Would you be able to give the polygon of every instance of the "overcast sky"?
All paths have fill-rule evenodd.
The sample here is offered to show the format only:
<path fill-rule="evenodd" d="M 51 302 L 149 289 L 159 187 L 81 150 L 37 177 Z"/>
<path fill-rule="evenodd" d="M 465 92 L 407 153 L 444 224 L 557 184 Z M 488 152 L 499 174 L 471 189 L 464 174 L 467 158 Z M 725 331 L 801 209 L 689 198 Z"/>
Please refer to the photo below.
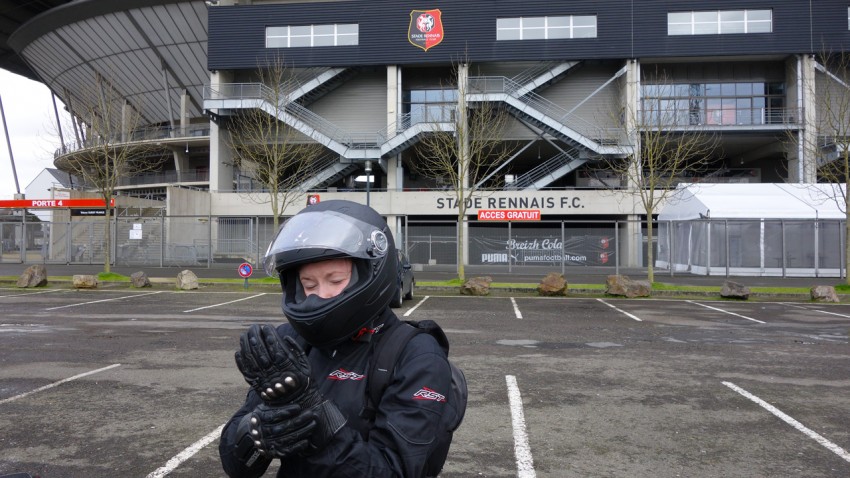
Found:
<path fill-rule="evenodd" d="M 0 97 L 2 101 L 20 189 L 23 194 L 27 185 L 45 168 L 53 167 L 53 152 L 58 148 L 59 142 L 51 95 L 48 88 L 42 84 L 0 69 Z M 0 199 L 12 199 L 16 191 L 15 183 L 6 136 L 0 123 Z M 61 114 L 64 106 L 57 99 L 57 105 Z"/>

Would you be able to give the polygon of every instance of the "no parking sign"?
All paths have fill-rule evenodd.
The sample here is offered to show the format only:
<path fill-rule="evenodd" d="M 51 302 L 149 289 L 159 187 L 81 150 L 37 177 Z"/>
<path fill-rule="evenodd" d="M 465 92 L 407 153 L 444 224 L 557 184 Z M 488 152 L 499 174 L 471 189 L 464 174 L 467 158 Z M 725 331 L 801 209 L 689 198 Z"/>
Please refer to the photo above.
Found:
<path fill-rule="evenodd" d="M 240 276 L 245 279 L 244 286 L 247 290 L 248 286 L 248 278 L 252 275 L 253 271 L 253 266 L 249 263 L 245 262 L 238 266 L 238 272 Z"/>

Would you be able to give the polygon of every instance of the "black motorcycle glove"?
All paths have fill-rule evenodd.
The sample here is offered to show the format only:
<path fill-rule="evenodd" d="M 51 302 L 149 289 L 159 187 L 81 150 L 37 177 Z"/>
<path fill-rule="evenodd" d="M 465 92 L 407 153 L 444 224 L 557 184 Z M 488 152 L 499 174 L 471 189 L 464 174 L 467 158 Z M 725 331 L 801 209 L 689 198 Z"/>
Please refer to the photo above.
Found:
<path fill-rule="evenodd" d="M 236 354 L 237 365 L 248 383 L 256 390 L 267 404 L 279 406 L 294 403 L 298 404 L 306 415 L 309 411 L 315 419 L 316 426 L 309 439 L 309 446 L 303 453 L 312 453 L 323 448 L 342 427 L 346 424 L 347 420 L 334 403 L 324 399 L 315 384 L 311 379 L 311 369 L 306 354 L 294 339 L 290 337 L 281 340 L 275 329 L 267 325 L 252 325 L 240 339 L 240 350 Z"/>
<path fill-rule="evenodd" d="M 249 422 L 250 436 L 257 451 L 263 456 L 273 458 L 283 458 L 308 448 L 308 438 L 313 434 L 317 424 L 314 414 L 308 411 L 304 413 L 298 405 L 292 404 L 279 407 L 260 403 L 251 414 L 247 415 Z"/>
<path fill-rule="evenodd" d="M 250 326 L 247 332 L 243 333 L 240 338 L 240 350 L 235 353 L 235 360 L 238 368 L 247 382 L 260 396 L 266 403 L 278 405 L 290 403 L 301 395 L 307 388 L 310 381 L 309 364 L 295 364 L 290 358 L 290 353 L 274 328 L 268 325 L 255 325 Z"/>

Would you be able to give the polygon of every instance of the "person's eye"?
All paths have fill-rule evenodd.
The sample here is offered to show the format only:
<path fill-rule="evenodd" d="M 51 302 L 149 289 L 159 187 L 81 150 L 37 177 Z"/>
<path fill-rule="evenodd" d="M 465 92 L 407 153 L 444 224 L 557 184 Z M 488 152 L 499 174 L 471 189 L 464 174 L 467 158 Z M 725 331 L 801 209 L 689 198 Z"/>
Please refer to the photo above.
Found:
<path fill-rule="evenodd" d="M 317 287 L 317 283 L 310 281 L 302 281 L 302 286 L 305 291 L 314 289 Z"/>

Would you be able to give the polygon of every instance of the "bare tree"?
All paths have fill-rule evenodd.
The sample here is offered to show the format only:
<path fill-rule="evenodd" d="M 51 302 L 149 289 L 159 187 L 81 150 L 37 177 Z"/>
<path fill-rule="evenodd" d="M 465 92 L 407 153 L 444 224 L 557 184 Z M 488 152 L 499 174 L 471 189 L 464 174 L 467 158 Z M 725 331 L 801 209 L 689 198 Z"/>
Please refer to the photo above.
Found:
<path fill-rule="evenodd" d="M 72 111 L 78 136 L 77 150 L 59 157 L 56 162 L 59 168 L 82 179 L 86 188 L 95 191 L 105 203 L 104 230 L 104 272 L 111 272 L 111 254 L 113 241 L 110 223 L 114 208 L 113 201 L 117 188 L 124 179 L 144 173 L 159 170 L 168 152 L 158 141 L 147 139 L 141 107 L 132 105 L 114 88 L 108 78 L 97 74 L 92 83 L 82 94 L 86 98 L 74 102 Z M 63 144 L 63 152 L 68 152 L 67 148 Z"/>
<path fill-rule="evenodd" d="M 816 161 L 817 166 L 816 175 L 818 183 L 831 183 L 837 186 L 829 189 L 817 188 L 816 194 L 829 196 L 821 199 L 833 200 L 845 215 L 845 237 L 850 237 L 850 174 L 850 53 L 825 51 L 816 55 L 814 59 L 814 66 L 818 74 L 805 84 L 805 93 L 812 100 L 814 108 L 810 108 L 804 130 L 800 132 L 788 131 L 792 143 L 800 146 L 805 156 Z M 850 264 L 850 242 L 844 240 L 844 264 Z M 846 275 L 845 283 L 850 285 L 850 275 Z M 803 161 L 802 157 L 797 159 Z"/>
<path fill-rule="evenodd" d="M 278 227 L 280 217 L 285 209 L 305 194 L 304 181 L 315 173 L 314 165 L 323 153 L 323 146 L 284 123 L 287 104 L 292 101 L 291 94 L 297 86 L 296 77 L 280 58 L 273 58 L 266 66 L 258 70 L 259 84 L 255 93 L 258 102 L 255 108 L 244 109 L 230 120 L 230 144 L 234 151 L 234 163 L 242 172 L 259 182 L 267 194 L 248 193 L 252 200 L 262 203 L 269 202 L 272 212 L 275 231 Z"/>
<path fill-rule="evenodd" d="M 464 250 L 466 215 L 473 198 L 483 193 L 497 184 L 490 177 L 513 152 L 513 145 L 503 140 L 502 135 L 509 119 L 509 113 L 497 104 L 489 102 L 478 102 L 469 105 L 469 95 L 474 93 L 468 82 L 468 64 L 455 63 L 453 79 L 444 90 L 450 93 L 449 98 L 456 100 L 454 104 L 447 104 L 437 113 L 425 118 L 426 122 L 431 123 L 433 132 L 425 135 L 415 147 L 418 156 L 414 168 L 419 174 L 443 184 L 457 208 L 457 273 L 459 279 L 465 280 Z M 425 112 L 434 112 L 431 108 Z"/>
<path fill-rule="evenodd" d="M 623 125 L 629 145 L 623 150 L 625 158 L 606 157 L 601 163 L 603 168 L 621 179 L 621 184 L 612 185 L 616 192 L 632 196 L 646 213 L 647 240 L 649 245 L 647 253 L 647 272 L 649 281 L 654 283 L 653 217 L 662 205 L 674 199 L 681 190 L 676 187 L 683 182 L 688 182 L 706 168 L 718 144 L 718 137 L 706 127 L 705 103 L 697 97 L 673 100 L 675 88 L 662 72 L 657 72 L 652 78 L 644 78 L 644 83 L 652 93 L 642 96 L 639 105 L 628 103 L 615 120 Z"/>

